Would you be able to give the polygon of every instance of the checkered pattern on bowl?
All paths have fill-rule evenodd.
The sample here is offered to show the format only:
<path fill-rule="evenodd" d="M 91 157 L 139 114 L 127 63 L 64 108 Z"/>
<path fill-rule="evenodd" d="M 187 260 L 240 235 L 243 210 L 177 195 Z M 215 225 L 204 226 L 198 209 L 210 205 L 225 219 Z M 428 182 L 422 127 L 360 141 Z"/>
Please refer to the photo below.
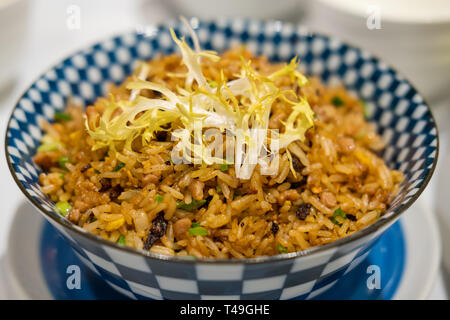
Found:
<path fill-rule="evenodd" d="M 41 120 L 52 121 L 55 111 L 63 110 L 68 99 L 85 106 L 106 93 L 108 83 L 121 83 L 133 70 L 137 60 L 147 60 L 159 53 L 167 54 L 175 52 L 176 48 L 170 38 L 169 27 L 173 27 L 179 35 L 187 32 L 178 21 L 146 28 L 155 31 L 147 33 L 128 33 L 102 42 L 74 54 L 45 73 L 31 85 L 19 100 L 11 115 L 6 134 L 6 156 L 13 177 L 26 196 L 59 231 L 86 265 L 115 289 L 131 298 L 172 299 L 276 299 L 311 298 L 328 289 L 366 257 L 375 241 L 417 198 L 430 179 L 437 161 L 438 141 L 436 125 L 429 109 L 420 94 L 394 70 L 366 52 L 330 37 L 310 33 L 305 27 L 282 23 L 233 19 L 199 23 L 196 29 L 202 48 L 220 51 L 237 44 L 244 44 L 256 54 L 264 54 L 272 61 L 287 61 L 296 55 L 301 59 L 301 66 L 307 74 L 317 76 L 330 85 L 341 83 L 350 91 L 366 101 L 370 119 L 388 145 L 382 156 L 390 168 L 398 169 L 405 173 L 405 180 L 386 214 L 371 226 L 348 237 L 327 245 L 296 253 L 242 260 L 218 261 L 196 261 L 178 258 L 157 256 L 108 242 L 77 227 L 55 213 L 54 204 L 40 190 L 38 182 L 39 168 L 31 161 L 42 138 Z"/>

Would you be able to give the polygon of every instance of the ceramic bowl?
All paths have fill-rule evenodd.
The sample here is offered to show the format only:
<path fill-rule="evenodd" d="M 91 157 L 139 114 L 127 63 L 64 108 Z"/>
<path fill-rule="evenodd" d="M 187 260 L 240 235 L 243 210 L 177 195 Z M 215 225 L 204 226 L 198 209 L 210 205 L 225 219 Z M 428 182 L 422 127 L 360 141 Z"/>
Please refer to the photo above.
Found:
<path fill-rule="evenodd" d="M 304 71 L 308 74 L 320 77 L 327 85 L 342 83 L 348 90 L 367 102 L 370 119 L 388 145 L 382 155 L 388 166 L 405 172 L 405 180 L 386 214 L 370 226 L 352 235 L 329 244 L 294 253 L 240 260 L 193 260 L 176 257 L 161 256 L 111 243 L 74 225 L 56 213 L 54 205 L 40 190 L 38 179 L 40 169 L 31 161 L 42 136 L 42 120 L 52 121 L 54 112 L 63 109 L 68 99 L 85 106 L 106 93 L 108 83 L 120 83 L 132 72 L 136 60 L 147 60 L 160 53 L 171 53 L 177 51 L 169 35 L 170 26 L 180 35 L 186 31 L 177 21 L 158 26 L 155 33 L 151 36 L 129 33 L 112 38 L 75 53 L 40 76 L 26 91 L 15 106 L 8 123 L 6 135 L 6 157 L 12 175 L 25 196 L 51 224 L 55 226 L 85 264 L 115 289 L 132 298 L 167 299 L 298 299 L 311 298 L 328 289 L 341 277 L 360 263 L 368 254 L 376 241 L 420 195 L 430 179 L 436 164 L 438 152 L 438 135 L 434 119 L 422 96 L 400 75 L 386 64 L 364 51 L 327 36 L 311 33 L 303 27 L 277 22 L 265 22 L 235 19 L 201 22 L 195 27 L 203 48 L 221 51 L 233 45 L 244 44 L 256 54 L 264 54 L 272 61 L 287 61 L 295 55 L 300 57 Z"/>

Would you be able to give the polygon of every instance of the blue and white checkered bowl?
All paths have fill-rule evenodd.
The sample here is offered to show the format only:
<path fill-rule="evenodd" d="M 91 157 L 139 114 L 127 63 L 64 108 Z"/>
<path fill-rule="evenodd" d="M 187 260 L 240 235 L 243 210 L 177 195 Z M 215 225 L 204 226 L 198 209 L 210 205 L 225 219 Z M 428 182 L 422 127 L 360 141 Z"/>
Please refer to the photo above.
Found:
<path fill-rule="evenodd" d="M 190 260 L 174 257 L 160 256 L 111 243 L 81 229 L 55 213 L 55 206 L 40 190 L 38 182 L 39 168 L 31 161 L 42 136 L 41 120 L 52 121 L 55 110 L 62 110 L 69 98 L 85 106 L 106 93 L 108 83 L 120 83 L 132 72 L 136 60 L 147 60 L 159 53 L 172 53 L 176 49 L 170 38 L 169 27 L 173 27 L 178 34 L 187 32 L 180 23 L 174 22 L 146 30 L 157 31 L 146 34 L 129 33 L 112 38 L 80 51 L 53 67 L 32 84 L 19 100 L 11 115 L 6 132 L 6 157 L 12 174 L 19 187 L 32 203 L 72 246 L 75 252 L 86 265 L 115 289 L 132 298 L 173 299 L 276 299 L 311 298 L 328 289 L 342 276 L 359 264 L 368 254 L 373 244 L 419 196 L 429 181 L 436 165 L 438 152 L 438 136 L 436 124 L 428 107 L 412 85 L 387 65 L 366 52 L 333 38 L 308 32 L 304 27 L 276 22 L 263 22 L 243 20 L 223 20 L 212 22 L 200 22 L 196 30 L 203 48 L 221 51 L 235 44 L 244 44 L 256 54 L 264 54 L 272 61 L 287 61 L 295 55 L 299 56 L 305 73 L 319 77 L 327 84 L 342 83 L 347 89 L 366 101 L 370 112 L 370 119 L 388 145 L 382 156 L 389 166 L 404 172 L 406 178 L 387 213 L 372 225 L 350 236 L 326 245 L 295 253 L 241 260 Z"/>

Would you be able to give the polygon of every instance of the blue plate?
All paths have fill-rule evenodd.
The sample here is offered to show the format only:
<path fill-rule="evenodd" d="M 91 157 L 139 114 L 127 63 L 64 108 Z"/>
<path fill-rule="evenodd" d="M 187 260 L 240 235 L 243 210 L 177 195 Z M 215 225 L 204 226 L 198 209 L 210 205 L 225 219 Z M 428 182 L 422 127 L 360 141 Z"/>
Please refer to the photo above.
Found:
<path fill-rule="evenodd" d="M 368 256 L 355 268 L 340 278 L 336 284 L 329 290 L 315 297 L 314 299 L 375 300 L 392 299 L 398 287 L 404 270 L 406 249 L 403 232 L 400 222 L 396 222 L 377 242 Z M 95 299 L 99 300 L 106 299 L 129 299 L 114 290 L 96 275 L 84 267 L 69 245 L 49 223 L 45 221 L 40 242 L 40 261 L 44 278 L 50 292 L 55 299 L 71 299 L 78 300 Z M 370 265 L 379 267 L 381 279 L 381 289 L 368 289 L 367 280 L 373 274 L 367 271 Z M 69 289 L 66 283 L 72 274 L 68 266 L 80 266 L 80 289 Z"/>

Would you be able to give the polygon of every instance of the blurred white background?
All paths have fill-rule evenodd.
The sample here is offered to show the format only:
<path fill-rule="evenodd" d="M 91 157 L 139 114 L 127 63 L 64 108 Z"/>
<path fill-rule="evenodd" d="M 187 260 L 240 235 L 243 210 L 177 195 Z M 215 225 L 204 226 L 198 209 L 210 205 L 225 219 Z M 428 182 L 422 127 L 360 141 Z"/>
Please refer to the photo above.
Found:
<path fill-rule="evenodd" d="M 450 134 L 450 91 L 448 87 L 450 80 L 450 0 L 400 0 L 394 1 L 338 0 L 245 0 L 212 1 L 208 0 L 137 0 L 130 1 L 110 0 L 0 0 L 0 71 L 0 123 L 0 131 L 4 134 L 8 116 L 20 94 L 45 70 L 75 50 L 89 45 L 110 35 L 130 30 L 138 30 L 151 23 L 157 23 L 182 14 L 188 16 L 195 15 L 201 18 L 213 18 L 219 16 L 242 16 L 304 23 L 327 34 L 334 35 L 373 52 L 394 66 L 416 85 L 430 103 L 438 123 L 441 141 L 441 148 L 438 169 L 429 187 L 432 197 L 429 208 L 439 213 L 441 232 L 446 238 L 444 242 L 444 259 L 450 272 L 450 213 L 445 200 L 450 196 L 450 156 L 448 145 Z M 2 190 L 0 201 L 2 210 L 0 224 L 0 298 L 10 297 L 5 282 L 8 277 L 2 266 L 6 252 L 8 231 L 14 215 L 23 204 L 24 198 L 10 176 L 4 156 L 3 144 L 0 149 L 0 178 Z M 430 298 L 447 299 L 443 278 L 440 274 Z"/>

